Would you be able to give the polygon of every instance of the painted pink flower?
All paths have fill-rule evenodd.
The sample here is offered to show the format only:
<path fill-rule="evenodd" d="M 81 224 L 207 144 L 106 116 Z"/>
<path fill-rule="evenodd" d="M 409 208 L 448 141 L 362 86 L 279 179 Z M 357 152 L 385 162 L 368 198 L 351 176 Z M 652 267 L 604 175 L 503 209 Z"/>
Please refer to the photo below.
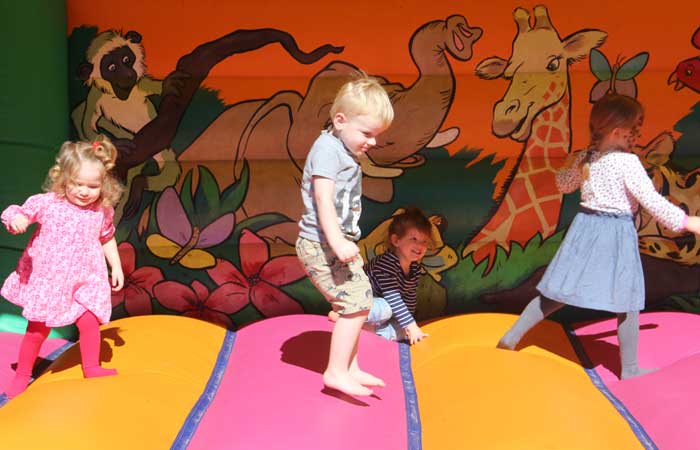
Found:
<path fill-rule="evenodd" d="M 244 230 L 239 241 L 239 251 L 242 268 L 242 272 L 227 260 L 217 259 L 217 265 L 207 271 L 210 276 L 220 287 L 229 286 L 249 298 L 253 305 L 266 317 L 300 313 L 304 312 L 300 304 L 286 293 L 279 289 L 279 287 L 296 281 L 305 276 L 304 269 L 296 256 L 281 256 L 270 259 L 268 244 L 261 238 L 249 230 Z"/>
<path fill-rule="evenodd" d="M 174 281 L 164 281 L 155 285 L 153 290 L 156 298 L 166 308 L 180 312 L 184 316 L 196 318 L 222 325 L 230 329 L 234 326 L 228 315 L 235 313 L 247 305 L 249 299 L 232 285 L 221 286 L 210 293 L 206 286 L 195 280 L 190 286 Z"/>
<path fill-rule="evenodd" d="M 118 247 L 124 275 L 124 286 L 120 291 L 112 292 L 112 306 L 115 307 L 123 303 L 127 313 L 131 316 L 152 314 L 152 310 L 151 299 L 153 295 L 153 286 L 164 279 L 162 272 L 159 268 L 150 266 L 144 266 L 136 268 L 135 248 L 128 242 L 122 242 Z"/>

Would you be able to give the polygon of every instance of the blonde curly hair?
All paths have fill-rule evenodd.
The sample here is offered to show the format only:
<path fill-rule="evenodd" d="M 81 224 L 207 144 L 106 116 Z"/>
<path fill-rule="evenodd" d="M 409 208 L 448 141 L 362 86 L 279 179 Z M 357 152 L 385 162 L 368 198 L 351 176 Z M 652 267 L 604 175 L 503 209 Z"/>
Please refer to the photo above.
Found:
<path fill-rule="evenodd" d="M 110 140 L 104 136 L 100 135 L 92 142 L 63 142 L 55 161 L 55 165 L 51 167 L 44 185 L 44 191 L 53 192 L 61 197 L 65 197 L 67 183 L 73 179 L 83 163 L 88 161 L 100 163 L 104 167 L 102 185 L 99 200 L 103 206 L 113 206 L 119 201 L 124 189 L 120 182 L 110 173 L 115 166 L 117 155 L 117 150 Z"/>

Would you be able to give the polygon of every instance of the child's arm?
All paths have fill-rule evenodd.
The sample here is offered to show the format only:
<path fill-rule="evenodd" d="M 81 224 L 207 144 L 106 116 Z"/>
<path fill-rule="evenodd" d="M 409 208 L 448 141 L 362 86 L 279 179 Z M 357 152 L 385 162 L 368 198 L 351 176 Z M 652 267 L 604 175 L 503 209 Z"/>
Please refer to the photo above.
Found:
<path fill-rule="evenodd" d="M 403 299 L 399 290 L 399 282 L 395 274 L 391 273 L 391 267 L 382 267 L 382 263 L 375 262 L 375 268 L 373 271 L 373 277 L 390 307 L 392 311 L 392 315 L 406 332 L 408 336 L 410 344 L 414 344 L 427 336 L 420 328 L 417 324 L 414 318 L 408 309 Z"/>
<path fill-rule="evenodd" d="M 568 155 L 563 165 L 556 174 L 556 184 L 559 190 L 563 193 L 569 193 L 573 192 L 579 188 L 582 182 L 581 171 L 581 164 L 589 151 L 578 151 Z"/>
<path fill-rule="evenodd" d="M 103 248 L 104 254 L 111 268 L 111 284 L 114 291 L 118 291 L 123 287 L 124 281 L 124 277 L 119 254 L 115 238 L 114 239 L 115 227 L 113 222 L 114 210 L 112 206 L 104 208 L 104 215 L 101 232 L 99 238 Z"/>
<path fill-rule="evenodd" d="M 10 205 L 2 212 L 1 217 L 2 222 L 8 231 L 13 234 L 24 233 L 30 224 L 35 222 L 40 221 L 40 215 L 50 194 L 38 194 L 28 198 L 22 206 L 16 205 Z"/>
<path fill-rule="evenodd" d="M 400 293 L 397 289 L 388 289 L 381 285 L 381 278 L 375 277 L 379 282 L 385 299 L 389 305 L 392 311 L 392 315 L 398 322 L 402 328 L 407 328 L 410 324 L 415 324 L 415 320 L 403 300 Z"/>
<path fill-rule="evenodd" d="M 428 335 L 421 330 L 417 323 L 404 302 L 399 291 L 397 289 L 384 291 L 383 289 L 385 299 L 389 305 L 392 311 L 392 316 L 397 319 L 399 324 L 406 332 L 411 345 L 421 340 Z"/>
<path fill-rule="evenodd" d="M 700 234 L 700 217 L 696 216 L 688 216 L 687 221 L 685 225 L 685 229 L 695 234 Z"/>
<path fill-rule="evenodd" d="M 335 181 L 328 178 L 317 176 L 313 176 L 312 180 L 314 195 L 319 222 L 322 230 L 331 248 L 339 259 L 343 262 L 349 262 L 359 254 L 359 249 L 355 243 L 345 238 L 340 229 L 334 203 Z"/>
<path fill-rule="evenodd" d="M 411 324 L 405 328 L 407 335 L 409 339 L 409 343 L 412 345 L 420 341 L 429 335 L 423 332 L 421 328 L 419 327 L 415 321 Z"/>
<path fill-rule="evenodd" d="M 103 244 L 103 250 L 106 258 L 111 268 L 111 283 L 113 291 L 118 291 L 123 287 L 124 281 L 124 277 L 119 254 L 115 238 L 113 236 L 107 243 Z"/>
<path fill-rule="evenodd" d="M 13 234 L 20 234 L 25 232 L 31 223 L 29 219 L 21 213 L 17 213 L 12 220 L 5 224 L 8 231 Z"/>
<path fill-rule="evenodd" d="M 629 163 L 623 169 L 625 186 L 634 197 L 654 218 L 665 226 L 676 232 L 681 231 L 687 227 L 688 217 L 686 213 L 680 208 L 673 204 L 656 191 L 652 182 L 637 156 L 633 154 L 624 155 Z M 689 225 L 693 227 L 693 222 Z"/>

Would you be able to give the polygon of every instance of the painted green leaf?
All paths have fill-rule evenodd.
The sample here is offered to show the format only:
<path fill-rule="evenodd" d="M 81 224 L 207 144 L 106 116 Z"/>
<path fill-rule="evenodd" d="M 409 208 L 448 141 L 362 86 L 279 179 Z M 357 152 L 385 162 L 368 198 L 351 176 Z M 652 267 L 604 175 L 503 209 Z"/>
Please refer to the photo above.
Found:
<path fill-rule="evenodd" d="M 589 63 L 591 71 L 598 80 L 605 81 L 610 79 L 612 75 L 612 70 L 609 63 L 604 55 L 598 50 L 594 48 L 590 51 Z"/>
<path fill-rule="evenodd" d="M 246 219 L 237 224 L 234 230 L 234 236 L 240 236 L 243 229 L 248 229 L 254 232 L 256 232 L 267 227 L 278 224 L 288 222 L 294 222 L 291 218 L 279 213 L 267 213 L 254 216 Z"/>
<path fill-rule="evenodd" d="M 194 207 L 192 193 L 192 170 L 187 172 L 184 180 L 180 194 L 180 199 L 184 209 L 188 217 L 194 216 Z"/>
<path fill-rule="evenodd" d="M 195 220 L 201 226 L 209 223 L 213 220 L 221 215 L 220 210 L 220 195 L 217 183 L 212 173 L 205 167 L 199 165 L 199 181 L 196 189 L 194 198 Z"/>
<path fill-rule="evenodd" d="M 238 180 L 223 191 L 221 197 L 221 213 L 234 212 L 239 208 L 246 196 L 249 182 L 249 169 L 247 161 L 244 162 L 240 177 Z"/>
<path fill-rule="evenodd" d="M 643 52 L 636 55 L 624 63 L 621 66 L 617 73 L 616 78 L 620 80 L 630 80 L 641 72 L 644 68 L 648 62 L 649 58 L 649 53 Z"/>

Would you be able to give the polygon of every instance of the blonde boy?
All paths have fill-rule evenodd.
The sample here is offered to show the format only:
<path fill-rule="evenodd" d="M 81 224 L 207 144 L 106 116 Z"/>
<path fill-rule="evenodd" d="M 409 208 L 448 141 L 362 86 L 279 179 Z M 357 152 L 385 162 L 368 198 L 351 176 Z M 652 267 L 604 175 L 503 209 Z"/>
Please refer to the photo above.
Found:
<path fill-rule="evenodd" d="M 360 237 L 359 221 L 361 210 L 361 189 L 362 173 L 358 159 L 376 144 L 376 137 L 390 126 L 394 113 L 389 97 L 377 81 L 364 75 L 343 85 L 337 95 L 330 111 L 332 123 L 328 130 L 324 130 L 313 144 L 305 163 L 301 191 L 305 210 L 300 221 L 300 231 L 296 246 L 297 253 L 313 283 L 332 305 L 340 316 L 333 328 L 328 365 L 323 375 L 324 385 L 350 395 L 372 395 L 371 386 L 385 386 L 381 379 L 360 370 L 357 359 L 359 334 L 372 305 L 372 289 L 363 267 L 363 263 L 356 242 Z"/>

